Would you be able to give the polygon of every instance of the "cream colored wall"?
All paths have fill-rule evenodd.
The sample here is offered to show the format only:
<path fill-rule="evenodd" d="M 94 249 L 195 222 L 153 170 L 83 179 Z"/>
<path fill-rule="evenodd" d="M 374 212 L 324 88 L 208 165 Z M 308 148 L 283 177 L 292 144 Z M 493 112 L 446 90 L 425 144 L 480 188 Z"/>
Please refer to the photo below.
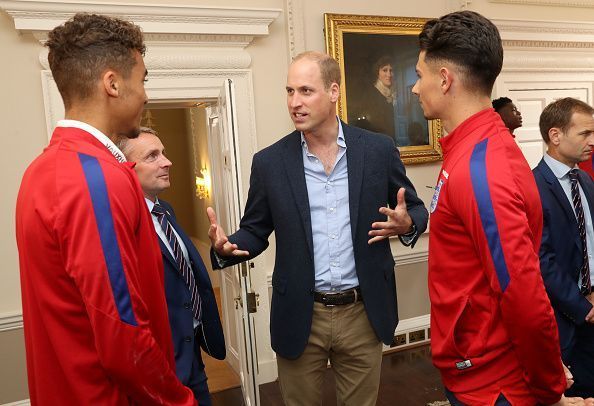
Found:
<path fill-rule="evenodd" d="M 0 65 L 0 76 L 2 80 L 2 89 L 0 101 L 0 141 L 3 153 L 0 162 L 0 175 L 3 188 L 0 198 L 0 229 L 5 230 L 0 235 L 0 255 L 3 263 L 0 275 L 0 318 L 6 314 L 21 313 L 17 249 L 15 237 L 15 204 L 19 186 L 24 170 L 34 157 L 40 153 L 47 141 L 45 128 L 43 102 L 38 57 L 40 47 L 38 41 L 29 36 L 21 36 L 15 31 L 13 21 L 4 12 L 0 12 L 0 49 L 3 55 L 3 61 Z M 32 251 L 29 255 L 36 255 Z"/>
<path fill-rule="evenodd" d="M 28 398 L 28 392 L 26 372 L 26 364 L 24 346 L 23 329 L 15 329 L 17 330 L 0 331 L 0 405 Z"/>

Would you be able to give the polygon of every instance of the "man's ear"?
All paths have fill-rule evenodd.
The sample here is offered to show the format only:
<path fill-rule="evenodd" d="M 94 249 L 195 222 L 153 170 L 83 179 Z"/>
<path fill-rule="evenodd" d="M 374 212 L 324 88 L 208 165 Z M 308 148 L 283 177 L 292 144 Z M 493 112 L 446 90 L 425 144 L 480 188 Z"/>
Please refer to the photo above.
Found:
<path fill-rule="evenodd" d="M 340 95 L 340 88 L 338 84 L 334 82 L 335 83 L 332 83 L 329 90 L 330 90 L 330 94 L 331 100 L 333 103 L 337 102 L 338 99 Z"/>
<path fill-rule="evenodd" d="M 106 70 L 102 77 L 102 84 L 105 91 L 109 96 L 114 97 L 119 97 L 119 93 L 120 89 L 119 88 L 120 84 L 119 77 L 113 70 Z"/>
<path fill-rule="evenodd" d="M 439 76 L 441 80 L 441 84 L 440 85 L 442 93 L 443 94 L 447 93 L 452 85 L 453 81 L 453 73 L 449 68 L 445 67 L 441 67 L 439 71 Z"/>
<path fill-rule="evenodd" d="M 560 138 L 563 133 L 560 128 L 552 127 L 554 128 L 550 128 L 548 132 L 549 138 L 551 144 L 557 146 L 559 145 L 561 141 Z"/>

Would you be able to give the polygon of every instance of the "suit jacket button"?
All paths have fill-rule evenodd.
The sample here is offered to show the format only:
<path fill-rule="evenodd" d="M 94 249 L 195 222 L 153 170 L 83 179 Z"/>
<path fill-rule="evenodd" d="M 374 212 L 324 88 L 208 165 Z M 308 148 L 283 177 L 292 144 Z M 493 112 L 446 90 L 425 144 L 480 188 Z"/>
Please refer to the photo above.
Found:
<path fill-rule="evenodd" d="M 193 339 L 189 336 L 186 336 L 184 339 L 185 342 L 191 342 L 192 340 Z"/>
<path fill-rule="evenodd" d="M 191 303 L 187 302 L 186 301 L 183 305 L 185 309 L 190 309 L 191 307 Z"/>

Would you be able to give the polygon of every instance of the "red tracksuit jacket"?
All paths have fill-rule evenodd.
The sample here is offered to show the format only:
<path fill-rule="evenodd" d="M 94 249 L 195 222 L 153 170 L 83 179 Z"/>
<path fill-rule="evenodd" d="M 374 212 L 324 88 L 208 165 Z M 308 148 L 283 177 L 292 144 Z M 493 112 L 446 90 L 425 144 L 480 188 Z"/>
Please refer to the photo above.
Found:
<path fill-rule="evenodd" d="M 17 201 L 16 216 L 16 231 L 20 265 L 25 339 L 30 397 L 33 405 L 105 405 L 152 404 L 185 405 L 195 404 L 191 391 L 177 381 L 164 291 L 161 253 L 139 184 L 131 164 L 120 164 L 102 143 L 87 132 L 74 128 L 57 128 L 48 147 L 28 168 L 23 178 Z"/>
<path fill-rule="evenodd" d="M 562 367 L 555 319 L 540 273 L 538 256 L 542 230 L 542 209 L 533 175 L 521 152 L 498 115 L 492 108 L 471 116 L 441 141 L 444 159 L 431 206 L 431 226 L 429 252 L 429 290 L 431 302 L 431 345 L 434 364 L 440 370 L 445 386 L 453 392 L 467 393 L 494 384 L 500 379 L 515 373 L 523 375 L 535 398 L 546 405 L 558 401 L 565 388 L 565 379 Z"/>

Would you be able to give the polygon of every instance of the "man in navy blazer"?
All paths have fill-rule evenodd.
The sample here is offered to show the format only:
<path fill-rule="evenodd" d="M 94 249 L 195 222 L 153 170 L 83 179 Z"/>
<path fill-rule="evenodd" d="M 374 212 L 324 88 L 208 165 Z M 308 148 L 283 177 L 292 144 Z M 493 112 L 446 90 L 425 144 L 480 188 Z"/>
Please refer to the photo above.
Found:
<path fill-rule="evenodd" d="M 565 98 L 555 101 L 546 107 L 540 116 L 540 132 L 548 148 L 544 157 L 533 171 L 542 201 L 544 221 L 540 254 L 541 270 L 547 292 L 556 315 L 563 361 L 569 368 L 574 378 L 574 384 L 567 392 L 568 396 L 594 397 L 594 299 L 591 287 L 594 269 L 594 234 L 592 223 L 594 216 L 594 184 L 588 174 L 577 168 L 577 164 L 589 158 L 594 148 L 594 108 L 581 101 L 571 98 Z M 578 222 L 579 210 L 574 202 L 576 193 L 572 194 L 571 178 L 576 177 L 584 219 L 585 237 L 585 248 L 580 234 Z M 581 281 L 582 273 L 586 278 Z"/>
<path fill-rule="evenodd" d="M 274 230 L 276 242 L 276 259 L 272 281 L 273 289 L 271 309 L 271 344 L 276 353 L 281 392 L 286 405 L 311 405 L 320 403 L 323 378 L 329 360 L 335 373 L 338 404 L 375 405 L 379 383 L 382 343 L 391 344 L 398 321 L 393 257 L 388 237 L 399 235 L 404 245 L 413 245 L 426 228 L 428 213 L 406 174 L 397 149 L 389 137 L 347 125 L 336 118 L 336 105 L 340 92 L 340 70 L 336 61 L 327 55 L 316 52 L 306 52 L 295 57 L 289 69 L 286 88 L 288 109 L 297 130 L 253 156 L 249 194 L 239 231 L 228 237 L 218 224 L 213 209 L 208 209 L 211 226 L 209 232 L 212 244 L 211 259 L 215 268 L 229 266 L 259 255 L 268 247 L 268 237 Z"/>
<path fill-rule="evenodd" d="M 225 343 L 217 306 L 210 279 L 202 259 L 190 238 L 177 223 L 173 209 L 167 202 L 158 199 L 158 195 L 169 187 L 169 169 L 172 164 L 164 154 L 164 148 L 155 131 L 149 128 L 142 128 L 138 138 L 124 140 L 118 145 L 128 160 L 136 163 L 135 170 L 144 193 L 147 205 L 152 214 L 154 226 L 158 235 L 163 258 L 165 291 L 168 308 L 168 313 L 175 353 L 176 373 L 182 383 L 192 389 L 199 405 L 211 405 L 211 400 L 200 349 L 217 359 L 224 359 L 226 354 Z M 180 248 L 194 276 L 201 305 L 201 320 L 195 320 L 192 308 L 192 300 L 190 290 L 174 257 L 174 250 L 168 241 L 168 237 L 153 209 L 157 203 L 166 212 L 165 216 L 172 228 Z"/>

